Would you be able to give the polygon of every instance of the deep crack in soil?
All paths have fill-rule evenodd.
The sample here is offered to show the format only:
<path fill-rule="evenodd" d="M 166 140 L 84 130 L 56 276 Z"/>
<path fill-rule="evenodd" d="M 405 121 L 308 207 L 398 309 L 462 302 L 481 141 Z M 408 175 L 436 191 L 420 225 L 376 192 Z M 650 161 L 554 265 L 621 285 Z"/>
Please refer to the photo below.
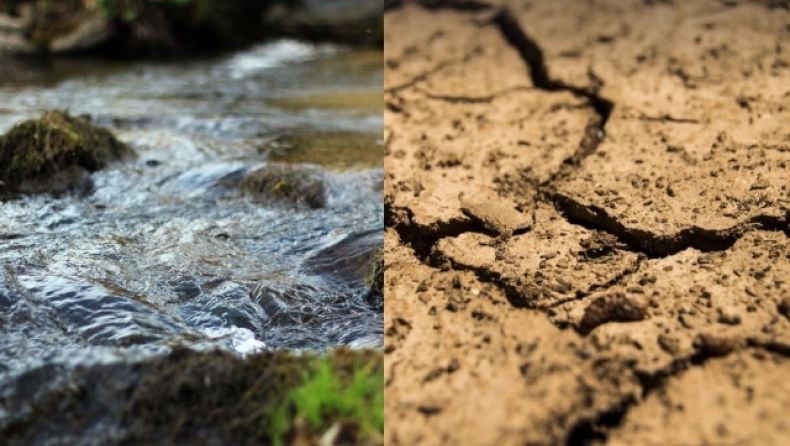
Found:
<path fill-rule="evenodd" d="M 782 103 L 790 77 L 788 15 L 749 1 L 726 6 L 701 0 L 679 4 L 614 0 L 585 4 L 570 1 L 460 5 L 451 1 L 397 4 L 385 14 L 385 199 L 386 391 L 388 444 L 735 444 L 746 441 L 779 445 L 790 428 L 781 421 L 790 399 L 771 388 L 789 389 L 780 372 L 790 364 L 790 245 L 789 136 L 780 124 L 790 116 Z M 516 232 L 507 221 L 531 220 L 530 230 Z M 472 202 L 487 204 L 477 212 L 461 211 Z"/>

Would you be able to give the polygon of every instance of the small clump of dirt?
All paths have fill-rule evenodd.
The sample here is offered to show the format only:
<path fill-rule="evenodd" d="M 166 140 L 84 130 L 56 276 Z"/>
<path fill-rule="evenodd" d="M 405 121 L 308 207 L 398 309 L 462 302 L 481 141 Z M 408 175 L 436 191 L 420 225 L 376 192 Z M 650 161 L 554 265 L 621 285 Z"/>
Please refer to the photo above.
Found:
<path fill-rule="evenodd" d="M 582 254 L 589 259 L 595 259 L 603 257 L 612 253 L 616 249 L 625 247 L 621 244 L 620 244 L 615 236 L 611 234 L 603 232 L 595 232 L 593 235 L 580 241 L 580 245 L 583 250 Z"/>
<path fill-rule="evenodd" d="M 241 189 L 252 197 L 253 201 L 261 204 L 288 203 L 307 206 L 314 209 L 325 207 L 327 201 L 328 189 L 323 171 L 315 166 L 301 165 L 293 165 L 281 163 L 272 163 L 251 172 L 243 179 L 240 185 Z"/>
<path fill-rule="evenodd" d="M 596 327 L 602 324 L 610 322 L 629 322 L 643 320 L 647 315 L 647 301 L 643 298 L 637 298 L 622 292 L 612 292 L 596 299 L 585 309 L 583 317 L 579 325 L 579 331 L 584 334 L 588 333 Z"/>
<path fill-rule="evenodd" d="M 101 169 L 111 162 L 135 155 L 133 150 L 118 139 L 107 129 L 91 124 L 89 120 L 82 117 L 74 117 L 63 111 L 47 111 L 38 119 L 21 122 L 0 137 L 0 177 L 5 195 L 17 193 L 36 193 L 47 192 L 56 194 L 74 190 L 84 190 L 89 180 L 88 173 Z"/>
<path fill-rule="evenodd" d="M 737 348 L 737 344 L 736 341 L 730 338 L 708 333 L 699 333 L 693 343 L 693 345 L 703 355 L 716 357 L 721 356 L 726 356 Z"/>

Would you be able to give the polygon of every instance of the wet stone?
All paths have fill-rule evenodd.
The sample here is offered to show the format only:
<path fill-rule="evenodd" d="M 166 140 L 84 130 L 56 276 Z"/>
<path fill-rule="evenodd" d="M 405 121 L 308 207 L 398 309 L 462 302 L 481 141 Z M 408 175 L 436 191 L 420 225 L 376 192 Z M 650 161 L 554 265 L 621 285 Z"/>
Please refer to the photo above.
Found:
<path fill-rule="evenodd" d="M 376 309 L 383 309 L 383 303 L 384 271 L 385 267 L 384 262 L 384 251 L 383 248 L 378 251 L 370 272 L 365 283 L 367 290 L 364 297 L 366 302 Z"/>
<path fill-rule="evenodd" d="M 328 189 L 324 173 L 321 169 L 315 166 L 272 163 L 264 167 L 249 173 L 242 181 L 240 186 L 242 190 L 249 194 L 255 202 L 263 204 L 284 203 L 290 203 L 298 205 L 305 205 L 314 209 L 324 207 L 327 200 Z"/>
<path fill-rule="evenodd" d="M 74 117 L 63 111 L 46 111 L 38 120 L 28 120 L 17 124 L 0 138 L 0 196 L 18 192 L 29 193 L 51 192 L 56 194 L 72 190 L 84 191 L 90 187 L 86 183 L 88 173 L 101 169 L 111 162 L 127 157 L 133 156 L 134 152 L 106 129 L 92 124 L 89 120 L 81 117 Z"/>
<path fill-rule="evenodd" d="M 304 263 L 305 271 L 311 274 L 326 276 L 341 281 L 352 283 L 361 283 L 368 280 L 374 268 L 375 261 L 381 256 L 380 251 L 383 244 L 383 233 L 377 229 L 349 235 L 339 241 L 308 256 Z"/>

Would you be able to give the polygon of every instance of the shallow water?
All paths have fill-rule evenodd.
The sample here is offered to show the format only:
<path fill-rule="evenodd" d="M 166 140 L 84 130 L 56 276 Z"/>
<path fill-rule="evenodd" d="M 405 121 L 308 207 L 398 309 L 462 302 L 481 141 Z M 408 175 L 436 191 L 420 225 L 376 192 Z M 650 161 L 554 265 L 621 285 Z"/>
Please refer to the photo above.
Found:
<path fill-rule="evenodd" d="M 218 346 L 243 354 L 266 348 L 319 349 L 335 346 L 380 346 L 382 342 L 382 313 L 364 301 L 364 274 L 382 240 L 382 162 L 370 153 L 381 153 L 382 115 L 375 98 L 381 98 L 382 70 L 381 53 L 281 40 L 222 57 L 162 62 L 61 61 L 16 63 L 5 69 L 0 88 L 0 132 L 53 107 L 88 116 L 134 147 L 138 157 L 93 174 L 94 191 L 86 197 L 34 196 L 0 204 L 0 372 L 56 358 L 86 358 L 101 354 L 132 358 L 182 345 L 203 348 Z M 320 209 L 255 204 L 235 188 L 245 174 L 271 159 L 320 163 L 326 168 L 331 190 L 327 206 Z M 322 151 L 321 134 L 369 135 L 370 144 L 360 144 L 357 150 Z M 309 148 L 284 146 L 282 140 L 310 138 Z"/>

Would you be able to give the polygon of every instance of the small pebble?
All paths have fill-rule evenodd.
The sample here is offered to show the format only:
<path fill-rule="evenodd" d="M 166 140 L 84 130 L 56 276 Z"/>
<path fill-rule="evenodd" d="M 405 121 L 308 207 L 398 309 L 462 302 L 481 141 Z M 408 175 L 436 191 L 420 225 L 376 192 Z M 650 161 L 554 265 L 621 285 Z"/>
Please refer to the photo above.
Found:
<path fill-rule="evenodd" d="M 732 325 L 737 325 L 741 323 L 741 318 L 737 311 L 731 308 L 719 308 L 719 313 L 718 322 L 725 324 Z"/>
<path fill-rule="evenodd" d="M 668 353 L 673 355 L 677 354 L 680 350 L 680 341 L 664 334 L 660 334 L 657 339 L 659 345 L 662 349 Z"/>
<path fill-rule="evenodd" d="M 725 356 L 733 351 L 737 346 L 736 342 L 730 338 L 704 333 L 700 333 L 695 339 L 694 346 L 699 352 L 709 356 Z"/>
<path fill-rule="evenodd" d="M 759 190 L 766 189 L 770 186 L 770 182 L 766 179 L 760 174 L 755 182 L 751 185 L 750 189 L 753 190 Z"/>

